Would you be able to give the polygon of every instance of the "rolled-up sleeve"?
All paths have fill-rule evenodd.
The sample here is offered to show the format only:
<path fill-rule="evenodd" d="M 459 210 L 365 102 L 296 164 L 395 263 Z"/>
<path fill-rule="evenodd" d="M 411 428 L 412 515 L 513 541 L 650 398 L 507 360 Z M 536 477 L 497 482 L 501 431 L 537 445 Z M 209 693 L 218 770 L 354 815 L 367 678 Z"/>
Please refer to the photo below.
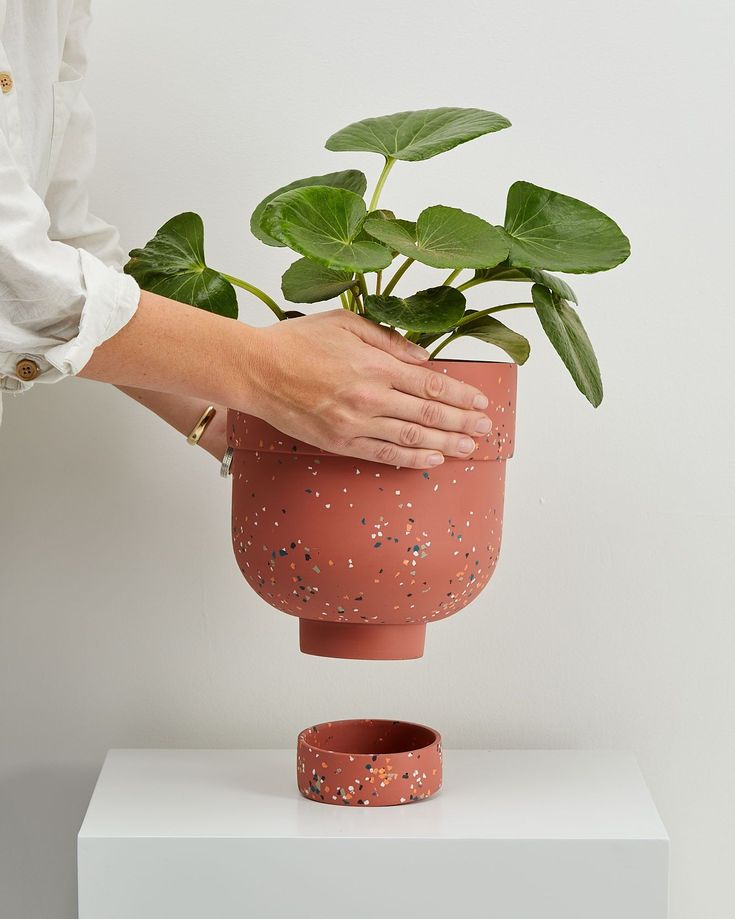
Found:
<path fill-rule="evenodd" d="M 18 376 L 17 364 L 25 359 L 33 360 L 39 369 L 37 381 L 52 382 L 77 373 L 84 367 L 96 347 L 119 331 L 131 318 L 137 307 L 140 291 L 134 280 L 86 250 L 50 237 L 51 217 L 44 202 L 29 185 L 15 162 L 6 137 L 0 132 L 0 389 L 21 390 L 29 385 Z"/>
<path fill-rule="evenodd" d="M 87 68 L 86 37 L 90 21 L 89 0 L 76 0 L 70 8 L 60 66 L 59 81 L 54 87 L 55 110 L 54 136 L 43 197 L 29 181 L 27 171 L 16 159 L 17 145 L 0 125 L 0 390 L 19 391 L 32 385 L 17 372 L 32 361 L 37 369 L 36 382 L 53 382 L 78 373 L 87 363 L 96 347 L 117 333 L 135 314 L 141 291 L 133 278 L 121 272 L 123 257 L 116 228 L 89 213 L 88 184 L 95 158 L 95 133 L 92 113 L 80 87 Z"/>

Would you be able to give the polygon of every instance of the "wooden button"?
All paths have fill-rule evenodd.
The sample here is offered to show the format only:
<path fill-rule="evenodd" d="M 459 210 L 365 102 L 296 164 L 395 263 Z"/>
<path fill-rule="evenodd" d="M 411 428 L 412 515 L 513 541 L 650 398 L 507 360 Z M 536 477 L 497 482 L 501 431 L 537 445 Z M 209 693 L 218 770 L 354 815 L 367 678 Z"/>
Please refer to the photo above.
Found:
<path fill-rule="evenodd" d="M 24 381 L 30 381 L 36 378 L 40 372 L 39 368 L 35 361 L 28 359 L 22 359 L 16 363 L 16 373 L 19 378 Z"/>
<path fill-rule="evenodd" d="M 14 83 L 11 74 L 7 72 L 0 72 L 0 87 L 5 95 L 10 92 L 13 88 Z"/>

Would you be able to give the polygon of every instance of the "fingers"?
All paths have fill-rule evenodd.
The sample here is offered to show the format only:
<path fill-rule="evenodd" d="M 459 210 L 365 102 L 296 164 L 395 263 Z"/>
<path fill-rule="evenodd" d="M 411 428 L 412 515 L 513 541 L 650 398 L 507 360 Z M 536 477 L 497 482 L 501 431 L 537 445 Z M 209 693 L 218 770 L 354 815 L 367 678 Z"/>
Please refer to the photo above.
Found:
<path fill-rule="evenodd" d="M 428 360 L 429 354 L 425 349 L 409 341 L 399 333 L 384 326 L 380 326 L 371 321 L 351 313 L 346 313 L 345 318 L 349 325 L 350 330 L 366 343 L 390 354 L 400 360 L 408 363 L 419 364 Z"/>
<path fill-rule="evenodd" d="M 446 374 L 422 367 L 398 367 L 392 381 L 393 388 L 417 397 L 450 405 L 467 410 L 484 410 L 489 404 L 486 396 L 478 388 L 458 381 Z"/>
<path fill-rule="evenodd" d="M 427 428 L 410 421 L 402 421 L 392 418 L 374 418 L 370 425 L 370 433 L 380 440 L 402 447 L 407 447 L 414 451 L 423 449 L 437 451 L 446 456 L 466 458 L 472 455 L 477 446 L 475 440 L 467 435 Z"/>
<path fill-rule="evenodd" d="M 492 430 L 491 419 L 481 412 L 464 410 L 439 402 L 423 399 L 393 390 L 387 393 L 380 403 L 379 410 L 375 413 L 386 417 L 416 423 L 426 428 L 475 436 L 485 436 Z"/>
<path fill-rule="evenodd" d="M 383 464 L 408 468 L 425 469 L 435 468 L 444 462 L 444 457 L 441 453 L 427 449 L 417 449 L 370 437 L 355 437 L 333 452 Z"/>
<path fill-rule="evenodd" d="M 434 369 L 427 361 L 427 352 L 395 332 L 349 312 L 336 310 L 325 314 L 320 321 L 329 324 L 317 337 L 322 350 L 320 360 L 331 372 L 329 344 L 333 344 L 340 355 L 340 375 L 329 373 L 330 386 L 328 399 L 319 392 L 307 402 L 320 404 L 320 430 L 327 442 L 323 444 L 312 436 L 304 438 L 335 453 L 394 466 L 423 469 L 440 466 L 445 457 L 470 458 L 476 448 L 475 438 L 487 435 L 491 429 L 491 421 L 484 413 L 489 401 L 481 391 Z M 311 418 L 308 408 L 303 415 L 305 421 Z M 331 407 L 329 417 L 325 413 L 325 406 Z"/>
<path fill-rule="evenodd" d="M 464 409 L 484 410 L 488 405 L 488 398 L 477 388 L 455 380 L 446 374 L 429 369 L 431 366 L 403 368 L 396 364 L 396 372 L 390 374 L 392 384 L 395 389 L 426 399 L 435 400 Z M 344 314 L 350 330 L 364 342 L 389 354 L 406 364 L 426 364 L 428 353 L 425 349 L 409 341 L 397 332 L 350 313 Z"/>

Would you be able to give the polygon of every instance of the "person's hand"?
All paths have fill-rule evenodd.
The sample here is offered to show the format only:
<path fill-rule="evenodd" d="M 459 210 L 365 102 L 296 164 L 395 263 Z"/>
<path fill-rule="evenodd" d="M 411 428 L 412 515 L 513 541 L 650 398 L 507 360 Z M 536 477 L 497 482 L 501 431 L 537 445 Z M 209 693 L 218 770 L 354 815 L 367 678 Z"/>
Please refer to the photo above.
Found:
<path fill-rule="evenodd" d="M 488 434 L 492 422 L 483 412 L 489 401 L 479 390 L 431 369 L 426 351 L 393 332 L 345 310 L 339 309 L 287 320 L 266 328 L 250 329 L 253 348 L 248 348 L 247 367 L 243 368 L 249 387 L 248 411 L 267 421 L 283 432 L 328 451 L 397 466 L 429 468 L 443 462 L 444 456 L 469 457 L 475 448 L 474 435 Z"/>
<path fill-rule="evenodd" d="M 343 309 L 288 320 L 261 329 L 188 306 L 143 290 L 137 311 L 127 325 L 95 349 L 79 376 L 140 390 L 168 393 L 229 407 L 261 417 L 285 433 L 329 451 L 398 466 L 425 468 L 440 464 L 445 456 L 470 457 L 475 447 L 473 436 L 489 433 L 492 424 L 483 412 L 489 400 L 475 388 L 431 369 L 426 352 L 391 331 Z M 173 426 L 184 431 L 183 416 Z"/>

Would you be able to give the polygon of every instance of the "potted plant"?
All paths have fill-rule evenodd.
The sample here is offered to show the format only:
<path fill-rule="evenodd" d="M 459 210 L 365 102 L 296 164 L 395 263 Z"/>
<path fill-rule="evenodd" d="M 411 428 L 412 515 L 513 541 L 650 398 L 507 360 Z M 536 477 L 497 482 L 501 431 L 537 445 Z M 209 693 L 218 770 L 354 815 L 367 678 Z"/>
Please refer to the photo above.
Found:
<path fill-rule="evenodd" d="M 254 235 L 268 246 L 289 248 L 299 256 L 282 275 L 283 298 L 298 305 L 334 301 L 372 321 L 400 330 L 412 341 L 430 349 L 435 368 L 477 386 L 488 396 L 493 427 L 470 460 L 450 459 L 432 472 L 395 468 L 333 455 L 284 435 L 259 418 L 231 411 L 228 440 L 233 449 L 233 543 L 239 566 L 250 584 L 274 607 L 301 618 L 301 650 L 331 656 L 378 658 L 421 657 L 426 623 L 458 612 L 487 584 L 497 562 L 502 525 L 505 465 L 513 450 L 517 366 L 528 360 L 530 343 L 497 317 L 517 309 L 532 309 L 579 390 L 596 407 L 604 396 L 597 359 L 575 307 L 578 301 L 568 282 L 552 272 L 575 274 L 609 270 L 629 257 L 629 241 L 611 218 L 580 200 L 521 180 L 510 187 L 502 226 L 449 205 L 431 204 L 409 221 L 380 206 L 386 180 L 397 162 L 419 162 L 511 125 L 502 115 L 474 108 L 439 108 L 365 119 L 334 133 L 325 144 L 332 151 L 374 151 L 385 160 L 367 205 L 365 174 L 353 169 L 300 179 L 273 191 L 256 206 L 249 224 Z M 251 292 L 281 320 L 296 316 L 251 282 L 211 268 L 205 262 L 203 222 L 189 211 L 170 219 L 142 249 L 132 250 L 126 269 L 144 288 L 236 319 L 238 311 L 235 286 Z M 465 336 L 502 348 L 512 362 L 447 360 L 437 355 Z M 469 290 L 495 281 L 511 281 L 531 288 L 516 302 L 469 306 Z M 405 288 L 414 262 L 440 271 L 435 285 L 412 293 L 397 293 L 399 281 Z"/>

